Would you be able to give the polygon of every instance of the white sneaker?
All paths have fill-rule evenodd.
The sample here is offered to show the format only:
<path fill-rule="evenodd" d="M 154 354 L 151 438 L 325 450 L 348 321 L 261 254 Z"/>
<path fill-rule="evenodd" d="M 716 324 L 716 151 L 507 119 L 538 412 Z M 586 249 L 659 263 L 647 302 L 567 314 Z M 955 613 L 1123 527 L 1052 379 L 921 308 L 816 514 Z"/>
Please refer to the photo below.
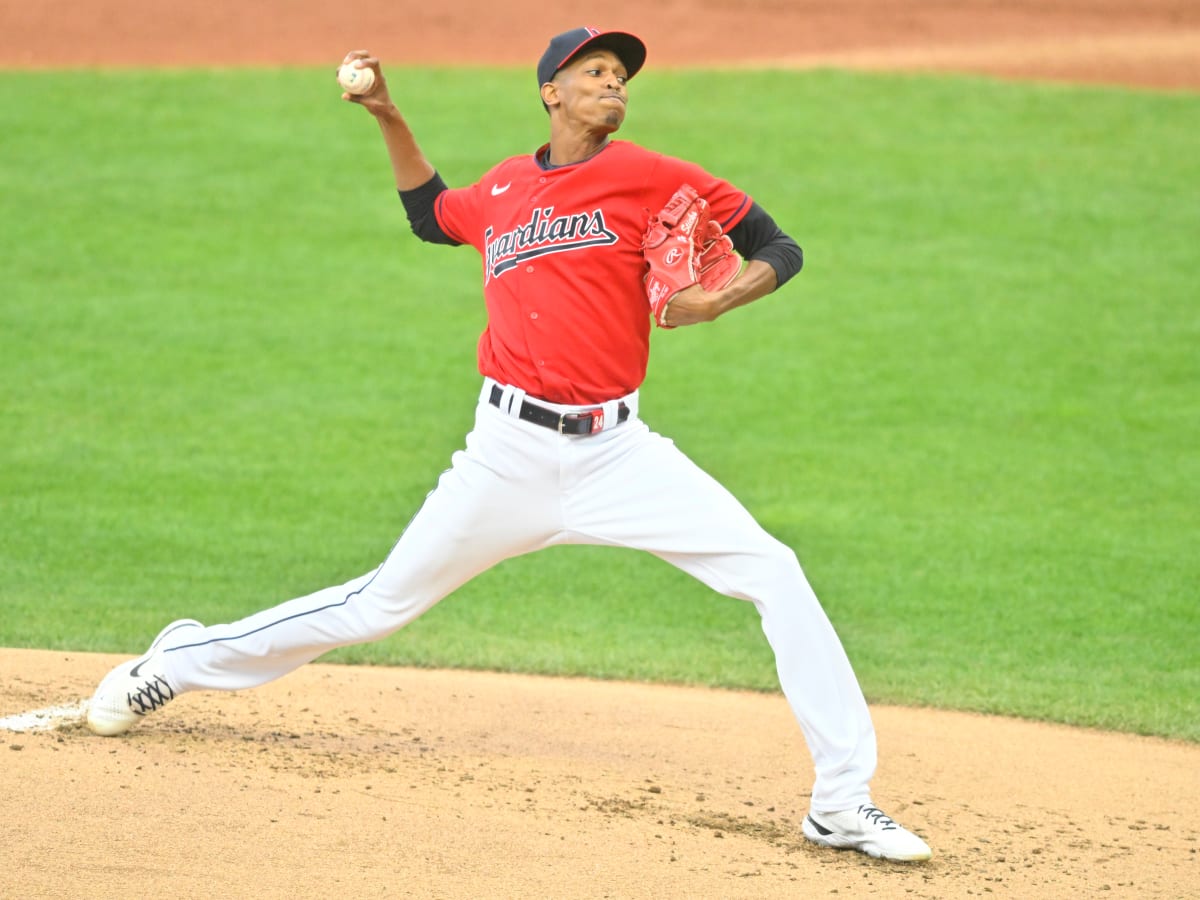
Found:
<path fill-rule="evenodd" d="M 145 655 L 135 661 L 122 663 L 115 668 L 101 681 L 88 706 L 87 722 L 91 730 L 98 735 L 111 736 L 123 733 L 133 726 L 141 717 L 160 708 L 175 697 L 175 691 L 165 678 L 162 665 L 163 651 L 160 647 L 166 637 L 180 628 L 204 627 L 199 622 L 189 619 L 174 621 L 160 632 Z"/>
<path fill-rule="evenodd" d="M 832 813 L 809 813 L 802 825 L 803 834 L 809 840 L 820 845 L 840 849 L 854 849 L 873 857 L 899 861 L 919 861 L 931 859 L 932 851 L 924 840 L 901 826 L 876 807 L 869 805 L 863 805 L 855 809 Z"/>

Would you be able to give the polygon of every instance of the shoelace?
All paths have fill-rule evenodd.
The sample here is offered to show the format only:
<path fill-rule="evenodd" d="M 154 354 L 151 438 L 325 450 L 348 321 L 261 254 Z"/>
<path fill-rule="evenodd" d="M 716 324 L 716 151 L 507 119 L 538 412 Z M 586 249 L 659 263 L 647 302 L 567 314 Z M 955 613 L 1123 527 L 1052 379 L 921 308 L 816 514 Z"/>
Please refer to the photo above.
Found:
<path fill-rule="evenodd" d="M 883 830 L 890 830 L 898 828 L 898 824 L 879 809 L 873 806 L 865 805 L 859 807 L 859 813 L 865 817 L 869 822 Z"/>
<path fill-rule="evenodd" d="M 157 675 L 147 681 L 137 690 L 128 694 L 127 698 L 131 711 L 138 715 L 144 715 L 154 711 L 175 697 L 174 691 L 161 675 Z"/>

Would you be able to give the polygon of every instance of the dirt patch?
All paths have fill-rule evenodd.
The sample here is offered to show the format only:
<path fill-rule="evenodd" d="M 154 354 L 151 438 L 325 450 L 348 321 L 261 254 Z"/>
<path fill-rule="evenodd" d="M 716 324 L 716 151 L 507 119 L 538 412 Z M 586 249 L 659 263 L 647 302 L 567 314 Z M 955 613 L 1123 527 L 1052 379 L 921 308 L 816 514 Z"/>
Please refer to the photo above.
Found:
<path fill-rule="evenodd" d="M 619 0 L 584 11 L 518 0 L 498 4 L 474 0 L 416 8 L 383 0 L 360 0 L 351 7 L 312 0 L 178 0 L 160 5 L 121 0 L 62 0 L 53 4 L 9 4 L 0 14 L 0 65 L 73 65 L 336 64 L 346 49 L 368 47 L 389 65 L 436 63 L 512 64 L 533 66 L 550 34 L 583 24 L 631 29 L 649 43 L 649 65 L 743 64 L 798 66 L 832 65 L 898 69 L 949 70 L 1174 89 L 1200 88 L 1200 4 L 1193 0 L 844 0 L 834 3 L 818 0 L 677 0 Z"/>
<path fill-rule="evenodd" d="M 807 752 L 781 696 L 475 673 L 312 666 L 254 692 L 188 695 L 124 739 L 98 740 L 77 726 L 42 732 L 0 730 L 0 896 L 342 897 L 683 897 L 762 898 L 842 894 L 919 897 L 1193 897 L 1200 850 L 1200 746 L 947 712 L 876 707 L 882 763 L 874 786 L 879 803 L 930 841 L 936 857 L 927 865 L 904 866 L 813 848 L 798 834 L 813 776 Z M 377 0 L 346 7 L 315 2 L 186 0 L 149 6 L 129 0 L 64 0 L 52 5 L 10 5 L 0 12 L 0 66 L 335 63 L 348 48 L 368 46 L 388 63 L 534 63 L 550 33 L 586 22 L 633 30 L 648 40 L 651 65 L 726 64 L 941 70 L 1191 90 L 1200 87 L 1200 5 L 1193 0 L 948 0 L 944 2 L 775 0 L 609 3 L 603 15 L 519 9 L 519 3 L 442 5 L 414 12 Z M 0 652 L 0 718 L 79 701 L 118 658 L 5 649 Z"/>
<path fill-rule="evenodd" d="M 99 739 L 79 728 L 5 735 L 0 743 L 0 811 L 7 835 L 0 847 L 0 896 L 350 897 L 768 898 L 843 894 L 943 898 L 990 894 L 1017 897 L 1185 897 L 1200 865 L 1200 825 L 1196 821 L 1200 746 L 949 712 L 876 707 L 882 761 L 875 785 L 881 804 L 927 837 L 937 854 L 928 865 L 893 864 L 811 846 L 799 834 L 813 773 L 785 700 L 776 695 L 480 673 L 314 665 L 253 692 L 188 694 L 123 738 Z M 0 656 L 0 716 L 79 700 L 119 657 L 6 649 Z"/>

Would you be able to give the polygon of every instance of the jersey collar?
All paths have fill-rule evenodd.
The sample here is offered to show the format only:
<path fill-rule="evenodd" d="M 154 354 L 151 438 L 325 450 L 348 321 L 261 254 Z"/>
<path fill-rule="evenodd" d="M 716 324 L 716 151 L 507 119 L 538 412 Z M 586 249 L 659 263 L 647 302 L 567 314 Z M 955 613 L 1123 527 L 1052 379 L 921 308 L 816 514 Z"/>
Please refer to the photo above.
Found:
<path fill-rule="evenodd" d="M 600 147 L 589 156 L 575 162 L 558 165 L 549 162 L 550 146 L 548 142 L 536 151 L 534 155 L 535 161 L 539 167 L 544 171 L 551 171 L 576 165 L 588 161 L 592 159 L 611 145 L 610 141 L 606 140 Z"/>

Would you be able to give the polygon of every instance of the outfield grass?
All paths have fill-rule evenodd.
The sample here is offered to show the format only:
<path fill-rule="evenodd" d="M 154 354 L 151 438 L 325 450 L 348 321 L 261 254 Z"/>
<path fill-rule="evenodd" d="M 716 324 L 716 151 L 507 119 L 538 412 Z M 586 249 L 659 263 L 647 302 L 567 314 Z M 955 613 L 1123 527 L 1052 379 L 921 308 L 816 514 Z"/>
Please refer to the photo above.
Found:
<path fill-rule="evenodd" d="M 646 72 L 636 80 L 626 137 L 698 161 L 751 191 L 806 248 L 806 270 L 782 292 L 713 325 L 657 334 L 642 413 L 740 496 L 768 529 L 796 548 L 874 701 L 937 705 L 1200 739 L 1200 565 L 1195 548 L 1200 505 L 1200 97 L 936 78 L 814 73 Z M 228 620 L 371 569 L 384 555 L 469 428 L 477 385 L 473 347 L 483 321 L 475 253 L 420 245 L 408 232 L 375 125 L 340 100 L 327 70 L 264 70 L 249 81 L 234 72 L 58 73 L 31 91 L 23 75 L 0 72 L 0 247 L 0 645 L 133 652 L 170 616 Z M 614 550 L 562 548 L 499 565 L 388 641 L 334 653 L 333 660 L 550 672 L 774 689 L 773 665 L 752 607 L 714 595 L 657 560 Z M 467 183 L 500 157 L 530 150 L 544 139 L 545 118 L 523 72 L 396 71 L 393 86 L 427 151 L 451 184 Z"/>

